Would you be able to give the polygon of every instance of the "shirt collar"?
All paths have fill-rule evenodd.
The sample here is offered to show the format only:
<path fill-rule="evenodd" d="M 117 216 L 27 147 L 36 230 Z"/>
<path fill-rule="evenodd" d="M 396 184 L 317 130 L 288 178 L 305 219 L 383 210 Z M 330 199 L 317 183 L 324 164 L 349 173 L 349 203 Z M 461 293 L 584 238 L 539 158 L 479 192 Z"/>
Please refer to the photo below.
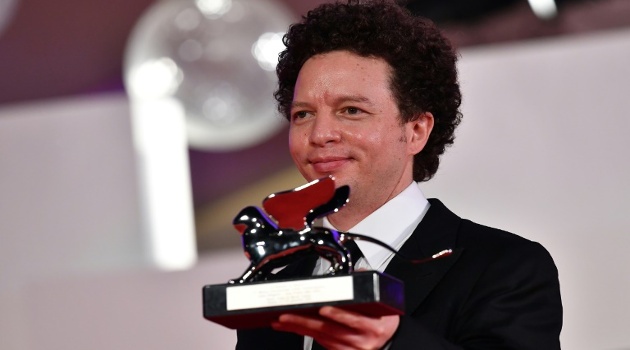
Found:
<path fill-rule="evenodd" d="M 369 215 L 347 232 L 357 233 L 373 237 L 391 246 L 396 249 L 400 248 L 404 242 L 414 230 L 421 220 L 429 205 L 428 201 L 420 189 L 418 183 L 412 182 L 409 186 L 395 197 Z M 379 245 L 359 240 L 357 243 L 369 263 L 373 268 L 378 269 L 391 253 Z M 333 227 L 328 220 L 324 217 L 324 227 Z"/>

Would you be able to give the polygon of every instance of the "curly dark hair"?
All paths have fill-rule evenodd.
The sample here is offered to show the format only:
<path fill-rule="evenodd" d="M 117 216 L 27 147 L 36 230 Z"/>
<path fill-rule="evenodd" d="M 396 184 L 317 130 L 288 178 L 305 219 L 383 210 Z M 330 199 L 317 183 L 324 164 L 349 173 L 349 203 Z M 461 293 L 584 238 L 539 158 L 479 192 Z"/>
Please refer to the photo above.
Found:
<path fill-rule="evenodd" d="M 461 119 L 460 105 L 461 98 L 456 69 L 457 54 L 449 42 L 431 21 L 411 15 L 408 11 L 392 1 L 380 0 L 365 1 L 349 0 L 345 3 L 324 4 L 307 13 L 300 23 L 292 24 L 283 40 L 286 48 L 280 55 L 276 70 L 279 81 L 278 89 L 274 95 L 278 104 L 278 110 L 289 120 L 296 81 L 301 67 L 310 57 L 332 51 L 345 50 L 363 57 L 377 57 L 386 61 L 392 68 L 391 90 L 399 108 L 402 123 L 412 120 L 427 111 L 434 115 L 434 126 L 426 146 L 414 158 L 413 176 L 415 181 L 426 181 L 433 177 L 439 167 L 439 157 L 454 140 L 454 131 Z"/>

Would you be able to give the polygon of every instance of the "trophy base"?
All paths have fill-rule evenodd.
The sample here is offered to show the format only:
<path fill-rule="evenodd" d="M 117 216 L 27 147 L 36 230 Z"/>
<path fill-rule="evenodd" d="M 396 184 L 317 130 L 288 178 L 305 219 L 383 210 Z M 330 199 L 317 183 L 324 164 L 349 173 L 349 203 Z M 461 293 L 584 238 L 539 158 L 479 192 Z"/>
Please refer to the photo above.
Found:
<path fill-rule="evenodd" d="M 329 305 L 375 317 L 404 313 L 404 288 L 402 282 L 390 276 L 374 271 L 360 271 L 349 275 L 329 276 L 314 276 L 306 278 L 236 284 L 206 285 L 203 289 L 203 314 L 205 319 L 232 329 L 242 329 L 268 327 L 283 313 L 291 313 L 305 315 L 317 315 L 319 307 Z"/>

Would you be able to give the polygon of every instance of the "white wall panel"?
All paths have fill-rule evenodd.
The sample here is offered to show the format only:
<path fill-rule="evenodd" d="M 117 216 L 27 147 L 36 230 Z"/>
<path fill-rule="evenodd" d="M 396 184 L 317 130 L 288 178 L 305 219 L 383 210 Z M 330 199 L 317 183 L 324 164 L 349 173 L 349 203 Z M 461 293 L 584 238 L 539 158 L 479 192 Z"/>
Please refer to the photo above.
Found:
<path fill-rule="evenodd" d="M 583 37 L 557 39 L 514 45 L 483 48 L 463 52 L 460 70 L 464 94 L 463 119 L 454 147 L 445 154 L 442 166 L 435 179 L 424 186 L 428 195 L 439 197 L 458 214 L 490 226 L 500 227 L 541 243 L 551 252 L 559 268 L 565 315 L 562 343 L 565 349 L 630 349 L 630 261 L 627 250 L 630 245 L 629 185 L 630 173 L 630 93 L 628 87 L 630 79 L 630 31 L 621 31 Z"/>

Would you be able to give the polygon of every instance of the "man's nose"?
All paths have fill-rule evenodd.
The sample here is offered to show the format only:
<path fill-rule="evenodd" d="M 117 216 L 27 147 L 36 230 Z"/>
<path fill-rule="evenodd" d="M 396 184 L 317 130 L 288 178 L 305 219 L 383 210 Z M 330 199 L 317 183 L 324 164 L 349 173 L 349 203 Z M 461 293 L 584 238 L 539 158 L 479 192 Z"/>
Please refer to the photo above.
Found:
<path fill-rule="evenodd" d="M 338 124 L 334 115 L 322 114 L 318 114 L 316 117 L 312 125 L 312 129 L 310 135 L 310 142 L 317 145 L 322 146 L 326 145 L 330 143 L 338 142 L 341 138 L 341 130 Z"/>

